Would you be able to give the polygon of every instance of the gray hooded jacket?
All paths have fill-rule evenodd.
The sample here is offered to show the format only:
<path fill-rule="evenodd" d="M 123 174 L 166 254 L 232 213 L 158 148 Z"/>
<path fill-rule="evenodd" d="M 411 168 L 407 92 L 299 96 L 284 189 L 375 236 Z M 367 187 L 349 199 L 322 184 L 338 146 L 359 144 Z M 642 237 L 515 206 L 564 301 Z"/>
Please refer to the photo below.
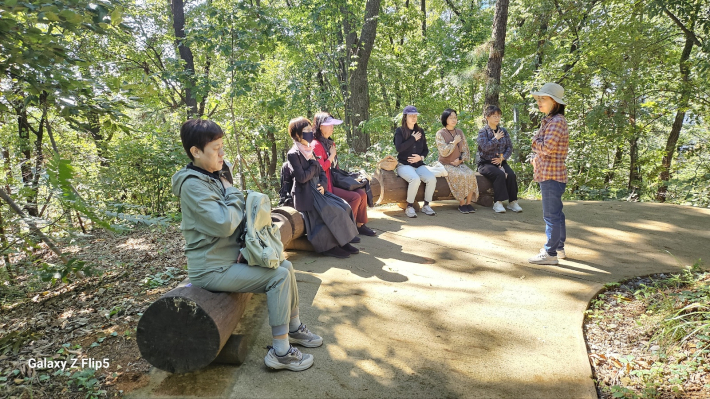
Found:
<path fill-rule="evenodd" d="M 188 275 L 193 281 L 210 272 L 221 271 L 236 263 L 241 245 L 239 238 L 242 232 L 241 223 L 245 215 L 245 199 L 242 192 L 233 187 L 225 189 L 220 181 L 198 171 L 185 167 L 172 176 L 172 193 L 180 198 L 182 217 L 181 229 L 186 242 L 185 249 L 188 265 Z"/>

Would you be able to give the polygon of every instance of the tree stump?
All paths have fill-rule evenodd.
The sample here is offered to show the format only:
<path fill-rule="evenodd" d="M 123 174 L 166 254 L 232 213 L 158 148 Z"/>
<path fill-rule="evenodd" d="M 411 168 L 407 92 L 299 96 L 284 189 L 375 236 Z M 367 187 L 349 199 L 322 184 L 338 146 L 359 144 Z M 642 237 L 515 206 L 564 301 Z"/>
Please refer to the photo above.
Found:
<path fill-rule="evenodd" d="M 183 286 L 170 291 L 148 307 L 139 321 L 137 329 L 137 343 L 142 357 L 155 367 L 173 373 L 184 373 L 203 368 L 215 360 L 231 338 L 231 342 L 221 361 L 233 362 L 245 358 L 241 356 L 246 352 L 245 344 L 241 338 L 233 338 L 232 334 L 245 309 L 252 293 L 215 293 L 193 286 Z"/>

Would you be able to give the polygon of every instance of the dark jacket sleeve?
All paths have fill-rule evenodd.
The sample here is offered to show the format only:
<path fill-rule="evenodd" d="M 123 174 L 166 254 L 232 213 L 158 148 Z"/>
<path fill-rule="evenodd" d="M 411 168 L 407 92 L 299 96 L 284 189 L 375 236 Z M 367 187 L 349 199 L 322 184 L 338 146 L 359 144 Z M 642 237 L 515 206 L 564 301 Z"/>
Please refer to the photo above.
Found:
<path fill-rule="evenodd" d="M 327 190 L 328 188 L 328 183 L 327 176 L 323 168 L 319 168 L 320 170 L 319 177 L 320 183 L 323 187 L 323 188 Z"/>
<path fill-rule="evenodd" d="M 412 135 L 406 140 L 403 139 L 402 132 L 402 128 L 397 128 L 395 132 L 394 141 L 395 147 L 398 153 L 404 152 L 410 149 L 414 144 L 416 140 Z"/>
<path fill-rule="evenodd" d="M 295 181 L 302 184 L 307 182 L 311 180 L 318 172 L 320 170 L 322 171 L 317 161 L 312 159 L 308 161 L 308 167 L 304 169 L 301 164 L 300 158 L 300 153 L 287 153 L 287 158 L 293 169 L 293 177 Z"/>
<path fill-rule="evenodd" d="M 420 154 L 424 159 L 428 155 L 429 151 L 426 139 L 426 137 L 423 131 L 421 131 L 419 132 L 423 134 L 422 135 L 421 139 L 424 140 L 423 145 L 423 149 L 421 154 Z"/>

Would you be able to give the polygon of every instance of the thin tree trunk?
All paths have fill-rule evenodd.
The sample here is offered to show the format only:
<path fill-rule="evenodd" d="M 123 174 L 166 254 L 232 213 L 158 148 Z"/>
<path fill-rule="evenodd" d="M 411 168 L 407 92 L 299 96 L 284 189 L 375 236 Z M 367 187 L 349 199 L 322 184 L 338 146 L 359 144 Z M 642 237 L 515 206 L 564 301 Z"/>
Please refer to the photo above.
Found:
<path fill-rule="evenodd" d="M 506 32 L 507 26 L 509 0 L 497 0 L 496 5 L 493 24 L 490 54 L 487 67 L 487 77 L 486 88 L 485 105 L 492 105 L 499 106 L 499 101 L 502 61 L 504 56 Z"/>
<path fill-rule="evenodd" d="M 678 105 L 678 109 L 666 145 L 661 167 L 660 182 L 658 190 L 656 194 L 656 200 L 660 202 L 665 202 L 667 198 L 668 183 L 670 179 L 670 173 L 671 165 L 688 107 L 692 88 L 690 84 L 690 69 L 689 60 L 694 42 L 691 36 L 686 35 L 685 45 L 680 59 L 681 95 Z"/>
<path fill-rule="evenodd" d="M 623 145 L 618 145 L 616 148 L 615 154 L 611 169 L 607 173 L 605 177 L 605 185 L 608 185 L 614 178 L 616 169 L 623 157 Z"/>
<path fill-rule="evenodd" d="M 190 48 L 184 44 L 186 35 L 184 30 L 185 26 L 184 4 L 183 0 L 171 0 L 170 4 L 173 17 L 173 26 L 176 43 L 181 59 L 185 62 L 185 70 L 188 78 L 183 82 L 185 93 L 184 101 L 188 108 L 188 118 L 200 116 L 198 109 L 196 97 L 194 93 L 194 89 L 196 85 L 195 78 L 195 70 L 193 54 Z"/>
<path fill-rule="evenodd" d="M 426 31 L 427 27 L 426 22 L 427 15 L 426 10 L 426 0 L 421 0 L 422 21 L 422 36 L 426 38 Z"/>

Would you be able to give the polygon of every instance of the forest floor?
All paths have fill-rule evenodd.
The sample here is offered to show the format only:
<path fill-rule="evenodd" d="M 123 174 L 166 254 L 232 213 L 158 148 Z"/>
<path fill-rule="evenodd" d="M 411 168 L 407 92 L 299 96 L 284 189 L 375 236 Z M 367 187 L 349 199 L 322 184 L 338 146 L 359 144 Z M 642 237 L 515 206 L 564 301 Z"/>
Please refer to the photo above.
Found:
<path fill-rule="evenodd" d="M 673 206 L 673 212 L 658 212 L 665 205 L 588 202 L 565 203 L 568 222 L 568 259 L 555 267 L 529 266 L 524 259 L 542 236 L 540 203 L 526 201 L 524 214 L 495 214 L 484 208 L 465 219 L 446 205 L 438 205 L 436 218 L 407 219 L 394 207 L 372 210 L 370 225 L 381 233 L 377 238 L 363 238 L 360 255 L 336 262 L 310 253 L 292 253 L 303 295 L 303 314 L 328 343 L 318 354 L 318 363 L 307 375 L 318 378 L 319 384 L 306 384 L 299 373 L 265 373 L 260 347 L 268 343 L 268 326 L 264 318 L 250 357 L 239 370 L 233 394 L 248 387 L 255 396 L 275 396 L 274 387 L 261 384 L 266 378 L 283 387 L 324 389 L 336 396 L 368 395 L 381 397 L 411 394 L 460 397 L 472 392 L 500 392 L 502 397 L 519 397 L 522 391 L 533 397 L 561 397 L 589 381 L 581 329 L 582 312 L 593 298 L 584 320 L 589 359 L 601 397 L 693 398 L 708 397 L 706 338 L 701 334 L 676 344 L 654 333 L 669 313 L 708 298 L 707 273 L 681 271 L 690 259 L 706 258 L 707 231 L 700 230 L 710 216 L 705 210 Z M 65 398 L 118 397 L 148 389 L 155 370 L 141 357 L 134 338 L 138 321 L 144 309 L 186 277 L 182 235 L 177 227 L 152 226 L 117 235 L 100 230 L 76 240 L 63 251 L 94 266 L 98 275 L 52 286 L 39 282 L 37 274 L 22 272 L 0 288 L 0 398 Z M 29 359 L 67 361 L 66 368 L 53 364 L 31 368 Z M 35 255 L 45 262 L 58 262 L 46 248 Z M 675 272 L 641 278 L 660 269 Z M 538 378 L 538 368 L 545 369 L 546 380 Z M 594 297 L 606 283 L 607 292 Z M 681 264 L 666 251 L 684 259 Z"/>

